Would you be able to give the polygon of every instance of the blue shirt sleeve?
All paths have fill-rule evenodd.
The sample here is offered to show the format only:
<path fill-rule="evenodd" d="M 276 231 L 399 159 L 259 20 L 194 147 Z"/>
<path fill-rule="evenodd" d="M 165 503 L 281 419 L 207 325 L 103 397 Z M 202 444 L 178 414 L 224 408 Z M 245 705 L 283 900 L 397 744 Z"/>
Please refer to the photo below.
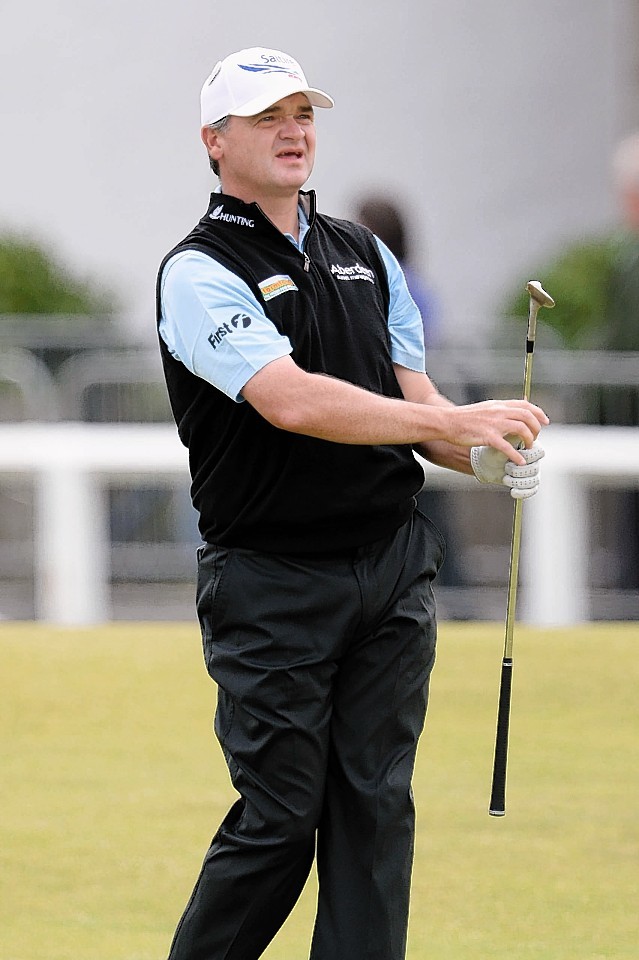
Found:
<path fill-rule="evenodd" d="M 177 254 L 168 261 L 164 268 L 161 283 L 161 301 L 162 309 L 159 331 L 171 354 L 185 365 L 194 374 L 206 380 L 237 402 L 242 402 L 241 391 L 249 379 L 267 364 L 293 352 L 289 339 L 281 334 L 267 316 L 247 284 L 208 255 L 188 249 Z"/>
<path fill-rule="evenodd" d="M 161 300 L 162 310 L 159 331 L 171 354 L 180 361 L 193 373 L 211 383 L 236 402 L 242 402 L 241 390 L 252 376 L 270 362 L 293 353 L 289 339 L 281 334 L 267 316 L 247 284 L 212 258 L 196 250 L 187 250 L 177 254 L 165 264 L 161 284 Z M 389 325 L 392 358 L 395 363 L 419 372 L 425 371 L 423 327 L 419 311 L 410 295 L 401 267 L 392 253 L 379 238 L 375 237 L 387 274 L 390 292 Z"/>
<path fill-rule="evenodd" d="M 390 295 L 389 318 L 388 322 L 391 341 L 391 354 L 393 362 L 414 371 L 425 372 L 425 355 L 423 321 L 419 310 L 410 294 L 402 269 L 396 258 L 390 250 L 379 238 L 374 236 L 387 273 Z"/>

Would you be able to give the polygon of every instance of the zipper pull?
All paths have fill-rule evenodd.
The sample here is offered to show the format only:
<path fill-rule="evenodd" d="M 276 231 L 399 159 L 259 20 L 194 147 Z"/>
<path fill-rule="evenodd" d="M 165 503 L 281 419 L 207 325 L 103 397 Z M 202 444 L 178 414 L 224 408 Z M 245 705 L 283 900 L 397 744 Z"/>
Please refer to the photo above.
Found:
<path fill-rule="evenodd" d="M 304 271 L 309 273 L 311 264 L 310 259 L 307 254 L 308 253 L 303 252 L 304 260 Z"/>

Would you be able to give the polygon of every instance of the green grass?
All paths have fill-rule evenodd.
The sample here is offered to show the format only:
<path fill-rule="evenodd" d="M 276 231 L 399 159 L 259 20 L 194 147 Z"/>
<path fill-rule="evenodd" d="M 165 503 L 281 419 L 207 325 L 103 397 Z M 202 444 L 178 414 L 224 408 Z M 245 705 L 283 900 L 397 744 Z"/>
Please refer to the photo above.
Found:
<path fill-rule="evenodd" d="M 415 775 L 418 828 L 408 960 L 635 960 L 639 953 L 639 755 L 638 724 L 639 624 L 593 625 L 562 631 L 516 630 L 506 818 L 490 818 L 488 812 L 503 626 L 442 623 L 428 719 Z M 234 796 L 211 729 L 215 690 L 204 671 L 196 625 L 117 624 L 89 630 L 58 630 L 32 624 L 0 624 L 0 959 L 5 960 L 162 960 L 212 834 Z M 307 956 L 314 902 L 314 880 L 266 955 L 271 960 L 302 960 Z"/>

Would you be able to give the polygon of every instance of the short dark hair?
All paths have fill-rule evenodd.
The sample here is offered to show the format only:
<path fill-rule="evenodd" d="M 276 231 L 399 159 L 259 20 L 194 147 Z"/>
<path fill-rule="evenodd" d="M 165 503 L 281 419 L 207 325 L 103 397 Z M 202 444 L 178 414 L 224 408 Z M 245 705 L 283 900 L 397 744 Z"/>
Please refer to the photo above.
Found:
<path fill-rule="evenodd" d="M 208 128 L 218 131 L 223 131 L 227 128 L 229 121 L 229 116 L 227 116 L 212 124 L 207 124 Z M 209 163 L 211 168 L 215 175 L 219 177 L 219 163 L 209 155 Z"/>

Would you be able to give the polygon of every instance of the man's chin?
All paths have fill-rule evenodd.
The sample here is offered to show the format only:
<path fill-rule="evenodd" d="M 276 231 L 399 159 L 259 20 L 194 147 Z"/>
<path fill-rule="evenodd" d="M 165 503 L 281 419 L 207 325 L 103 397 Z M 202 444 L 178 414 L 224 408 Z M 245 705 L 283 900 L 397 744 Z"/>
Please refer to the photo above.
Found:
<path fill-rule="evenodd" d="M 279 178 L 280 182 L 295 189 L 300 189 L 308 180 L 311 174 L 312 170 L 308 165 L 299 165 L 295 168 L 292 167 L 287 170 L 281 170 Z"/>

